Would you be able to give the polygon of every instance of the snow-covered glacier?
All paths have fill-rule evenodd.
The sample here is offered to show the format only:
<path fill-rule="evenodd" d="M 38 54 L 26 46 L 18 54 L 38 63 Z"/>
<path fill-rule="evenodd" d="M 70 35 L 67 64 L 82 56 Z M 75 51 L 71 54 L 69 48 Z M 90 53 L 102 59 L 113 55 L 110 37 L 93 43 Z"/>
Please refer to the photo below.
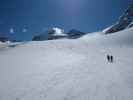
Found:
<path fill-rule="evenodd" d="M 47 41 L 37 41 L 18 44 L 14 46 L 9 46 L 15 44 L 10 43 L 0 44 L 0 100 L 132 100 L 133 98 L 133 52 L 132 54 L 133 48 L 133 28 L 123 30 L 114 34 L 104 35 L 99 32 L 94 34 L 89 34 L 82 37 L 78 39 L 72 40 L 67 39 Z M 108 63 L 106 57 L 107 54 L 110 54 L 114 56 L 114 63 Z"/>

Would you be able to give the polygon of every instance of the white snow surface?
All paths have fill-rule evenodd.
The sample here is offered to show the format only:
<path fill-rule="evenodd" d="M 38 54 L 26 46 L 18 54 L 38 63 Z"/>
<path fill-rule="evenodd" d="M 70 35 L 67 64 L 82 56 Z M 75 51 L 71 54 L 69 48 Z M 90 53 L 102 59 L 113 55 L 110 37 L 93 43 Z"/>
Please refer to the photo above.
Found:
<path fill-rule="evenodd" d="M 56 27 L 52 29 L 55 30 L 55 33 L 52 35 L 57 36 L 68 36 L 63 32 L 65 31 L 59 28 Z"/>
<path fill-rule="evenodd" d="M 108 35 L 101 35 L 97 33 L 91 35 L 87 35 L 79 39 L 75 40 L 64 39 L 60 40 L 56 40 L 40 42 L 30 42 L 16 45 L 12 47 L 12 46 L 6 44 L 4 49 L 0 45 L 0 100 L 133 100 L 133 39 L 133 28 L 112 34 Z M 114 63 L 108 63 L 106 59 L 106 54 L 110 54 L 114 56 Z"/>

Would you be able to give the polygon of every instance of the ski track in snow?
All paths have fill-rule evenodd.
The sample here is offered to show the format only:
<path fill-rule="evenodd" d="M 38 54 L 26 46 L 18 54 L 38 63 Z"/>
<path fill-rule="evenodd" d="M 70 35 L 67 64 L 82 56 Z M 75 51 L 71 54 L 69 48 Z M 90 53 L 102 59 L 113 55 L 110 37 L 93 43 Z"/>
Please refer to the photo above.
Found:
<path fill-rule="evenodd" d="M 112 46 L 103 45 L 98 42 L 99 44 L 86 41 L 84 39 L 78 40 L 69 40 L 62 40 L 55 41 L 37 42 L 31 42 L 20 45 L 12 49 L 6 48 L 1 52 L 0 50 L 0 100 L 132 100 L 133 98 L 133 73 L 132 75 L 133 69 L 132 67 L 133 63 L 133 52 L 132 54 L 133 49 L 132 47 L 120 46 L 116 46 L 110 45 Z M 113 54 L 115 59 L 113 64 L 107 62 L 106 57 L 107 54 Z"/>

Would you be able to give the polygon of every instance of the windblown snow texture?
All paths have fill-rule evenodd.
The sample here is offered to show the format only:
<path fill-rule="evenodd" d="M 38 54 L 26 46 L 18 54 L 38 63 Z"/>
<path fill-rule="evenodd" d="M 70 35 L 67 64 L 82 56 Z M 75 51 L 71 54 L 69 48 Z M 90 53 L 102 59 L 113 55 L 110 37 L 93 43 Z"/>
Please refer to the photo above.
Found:
<path fill-rule="evenodd" d="M 0 100 L 132 100 L 133 98 L 133 66 L 132 68 L 133 63 L 132 58 L 133 60 L 133 28 L 131 28 L 114 34 L 106 35 L 102 35 L 98 33 L 87 35 L 79 39 L 71 40 L 66 39 L 49 41 L 37 42 L 33 42 L 18 44 L 13 47 L 9 47 L 14 43 L 0 43 Z M 114 63 L 108 63 L 106 57 L 107 54 L 110 54 L 114 56 Z"/>

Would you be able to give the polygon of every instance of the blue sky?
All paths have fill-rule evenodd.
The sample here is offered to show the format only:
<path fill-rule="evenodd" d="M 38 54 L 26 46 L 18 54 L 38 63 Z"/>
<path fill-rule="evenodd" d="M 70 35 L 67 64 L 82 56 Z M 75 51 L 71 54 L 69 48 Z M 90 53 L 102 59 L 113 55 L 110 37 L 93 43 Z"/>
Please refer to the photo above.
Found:
<path fill-rule="evenodd" d="M 74 28 L 84 32 L 89 32 L 98 31 L 103 29 L 109 26 L 117 21 L 119 16 L 120 16 L 130 3 L 132 3 L 132 0 L 0 0 L 0 36 L 8 36 L 20 39 L 30 39 L 34 34 L 43 32 L 44 31 L 48 28 L 55 27 L 59 27 L 65 29 L 65 31 L 67 31 Z M 12 33 L 9 32 L 12 28 L 14 32 Z M 25 32 L 21 32 L 26 29 L 27 31 Z"/>

